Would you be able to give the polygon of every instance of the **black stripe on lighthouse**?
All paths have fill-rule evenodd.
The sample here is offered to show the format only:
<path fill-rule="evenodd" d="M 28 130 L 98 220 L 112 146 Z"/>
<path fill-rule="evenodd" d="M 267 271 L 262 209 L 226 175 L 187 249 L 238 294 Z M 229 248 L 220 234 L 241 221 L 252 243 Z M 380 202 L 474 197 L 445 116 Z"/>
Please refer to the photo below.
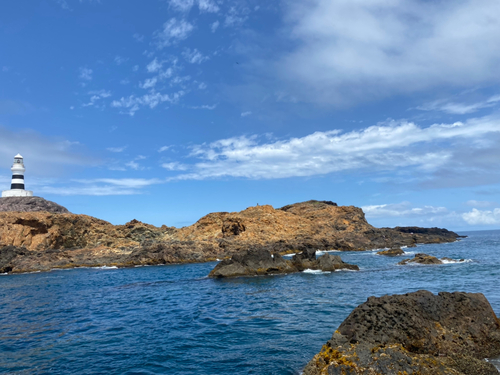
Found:
<path fill-rule="evenodd" d="M 17 184 L 11 184 L 11 189 L 19 189 L 23 190 L 25 189 L 25 185 L 23 184 L 19 184 L 15 183 Z"/>
<path fill-rule="evenodd" d="M 24 175 L 14 175 L 13 174 L 12 179 L 23 179 L 24 181 Z"/>

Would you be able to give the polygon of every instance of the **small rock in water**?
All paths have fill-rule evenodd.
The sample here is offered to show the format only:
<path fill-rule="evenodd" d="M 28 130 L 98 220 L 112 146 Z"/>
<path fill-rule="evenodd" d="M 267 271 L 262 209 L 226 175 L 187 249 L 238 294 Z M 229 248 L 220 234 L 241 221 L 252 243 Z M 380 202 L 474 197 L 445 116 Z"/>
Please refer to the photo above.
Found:
<path fill-rule="evenodd" d="M 392 248 L 394 249 L 385 250 L 377 252 L 378 255 L 393 256 L 397 256 L 405 254 L 403 253 L 405 252 L 401 249 L 399 248 Z"/>
<path fill-rule="evenodd" d="M 409 263 L 428 264 L 442 264 L 443 262 L 436 257 L 427 254 L 421 253 L 415 254 L 415 257 L 412 259 L 405 259 L 398 263 L 400 265 L 405 265 Z"/>

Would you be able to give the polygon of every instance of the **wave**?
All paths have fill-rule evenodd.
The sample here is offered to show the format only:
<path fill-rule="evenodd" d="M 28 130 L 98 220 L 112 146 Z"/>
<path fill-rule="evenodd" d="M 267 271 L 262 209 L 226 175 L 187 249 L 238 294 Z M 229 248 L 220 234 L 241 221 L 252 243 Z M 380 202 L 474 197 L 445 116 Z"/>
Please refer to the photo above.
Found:
<path fill-rule="evenodd" d="M 461 260 L 451 259 L 452 260 L 446 259 L 440 259 L 443 263 L 444 264 L 448 264 L 465 263 L 469 263 L 474 261 L 471 259 L 465 259 Z"/>
<path fill-rule="evenodd" d="M 316 270 L 310 269 L 304 269 L 306 270 L 302 271 L 303 273 L 314 274 L 323 274 L 332 273 L 329 271 Z"/>

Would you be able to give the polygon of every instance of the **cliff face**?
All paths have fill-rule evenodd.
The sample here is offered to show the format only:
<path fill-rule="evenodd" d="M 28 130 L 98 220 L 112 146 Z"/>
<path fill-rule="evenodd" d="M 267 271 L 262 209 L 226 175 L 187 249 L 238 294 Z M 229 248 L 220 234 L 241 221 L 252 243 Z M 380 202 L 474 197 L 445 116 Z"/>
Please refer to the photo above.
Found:
<path fill-rule="evenodd" d="M 0 247 L 13 246 L 24 254 L 18 254 L 10 248 L 8 257 L 2 257 L 0 248 L 0 270 L 10 268 L 9 272 L 81 265 L 115 264 L 120 265 L 159 264 L 181 262 L 199 262 L 230 256 L 237 252 L 257 248 L 262 248 L 273 252 L 302 251 L 308 249 L 322 249 L 360 250 L 399 246 L 412 246 L 416 243 L 451 242 L 458 236 L 451 232 L 436 229 L 418 232 L 415 228 L 378 229 L 368 224 L 361 209 L 353 206 L 338 206 L 331 202 L 308 201 L 275 209 L 269 205 L 250 207 L 240 212 L 221 212 L 208 214 L 190 226 L 179 229 L 164 226 L 160 228 L 134 220 L 124 225 L 115 226 L 105 221 L 88 216 L 65 213 L 59 214 L 44 212 L 0 212 Z M 26 259 L 37 259 L 34 264 Z"/>

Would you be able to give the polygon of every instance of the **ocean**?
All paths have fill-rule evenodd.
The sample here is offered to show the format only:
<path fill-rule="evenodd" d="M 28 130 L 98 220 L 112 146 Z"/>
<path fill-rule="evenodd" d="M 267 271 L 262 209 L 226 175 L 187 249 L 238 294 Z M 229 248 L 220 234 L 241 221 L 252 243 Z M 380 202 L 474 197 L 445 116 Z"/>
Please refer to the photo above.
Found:
<path fill-rule="evenodd" d="M 0 373 L 23 374 L 234 374 L 299 374 L 305 365 L 320 349 L 351 311 L 370 296 L 407 293 L 423 289 L 434 292 L 449 291 L 481 292 L 485 295 L 496 313 L 500 317 L 500 231 L 462 232 L 469 237 L 455 243 L 427 245 L 404 249 L 411 258 L 417 251 L 440 257 L 466 260 L 466 262 L 424 266 L 420 265 L 396 266 L 403 257 L 390 258 L 376 255 L 374 251 L 352 252 L 336 252 L 343 260 L 360 266 L 360 272 L 346 271 L 327 273 L 310 272 L 286 275 L 215 280 L 206 277 L 216 263 L 157 266 L 120 269 L 110 268 L 85 268 L 26 274 L 0 276 Z"/>

